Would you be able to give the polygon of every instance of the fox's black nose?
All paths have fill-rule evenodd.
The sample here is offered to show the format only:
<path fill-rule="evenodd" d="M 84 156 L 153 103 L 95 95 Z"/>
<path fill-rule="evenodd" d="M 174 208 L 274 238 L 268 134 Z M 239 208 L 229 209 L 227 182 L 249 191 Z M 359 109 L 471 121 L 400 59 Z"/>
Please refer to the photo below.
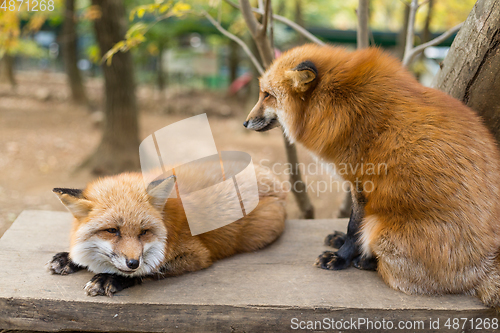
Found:
<path fill-rule="evenodd" d="M 128 258 L 126 261 L 127 267 L 129 267 L 131 269 L 135 269 L 139 267 L 139 261 L 134 259 L 129 260 Z"/>
<path fill-rule="evenodd" d="M 248 121 L 245 121 L 243 124 L 244 127 L 246 128 L 248 125 Z"/>

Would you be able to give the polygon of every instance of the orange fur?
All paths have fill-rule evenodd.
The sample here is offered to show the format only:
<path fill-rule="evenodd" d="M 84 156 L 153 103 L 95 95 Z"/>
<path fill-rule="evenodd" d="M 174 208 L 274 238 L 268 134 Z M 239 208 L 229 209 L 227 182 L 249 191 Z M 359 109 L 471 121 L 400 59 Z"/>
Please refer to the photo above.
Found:
<path fill-rule="evenodd" d="M 284 231 L 285 219 L 285 196 L 277 179 L 263 169 L 255 166 L 259 188 L 260 201 L 256 208 L 249 214 L 235 222 L 215 230 L 195 236 L 191 236 L 185 213 L 180 199 L 171 198 L 158 210 L 152 203 L 153 198 L 146 192 L 142 175 L 138 173 L 127 173 L 100 179 L 90 183 L 78 198 L 65 194 L 58 193 L 62 201 L 75 216 L 71 238 L 70 258 L 77 264 L 88 268 L 96 273 L 110 273 L 128 276 L 155 276 L 159 277 L 172 276 L 207 268 L 215 261 L 238 253 L 259 250 L 272 242 Z M 123 263 L 106 262 L 101 265 L 94 265 L 77 259 L 93 260 L 92 256 L 87 249 L 96 242 L 110 244 L 113 258 L 124 258 Z M 136 271 L 125 272 L 121 269 L 127 269 L 124 259 L 137 259 L 144 265 L 148 244 L 158 243 L 162 244 L 155 255 L 163 259 L 147 270 L 141 270 L 141 265 Z M 201 171 L 199 166 L 196 172 L 191 173 L 187 182 L 198 183 L 205 181 L 210 176 Z M 107 261 L 109 259 L 96 255 L 97 260 Z M 107 230 L 119 229 L 119 235 Z"/>
<path fill-rule="evenodd" d="M 478 295 L 484 303 L 490 306 L 500 306 L 500 218 L 499 194 L 500 177 L 498 149 L 493 137 L 473 110 L 442 92 L 420 85 L 396 59 L 375 48 L 352 52 L 329 46 L 306 45 L 288 51 L 275 61 L 260 79 L 261 97 L 247 119 L 248 128 L 258 129 L 273 118 L 279 121 L 290 140 L 298 142 L 311 152 L 330 163 L 357 165 L 364 164 L 385 165 L 383 172 L 368 174 L 359 168 L 345 176 L 346 180 L 358 184 L 366 199 L 365 216 L 361 230 L 364 251 L 372 251 L 379 261 L 378 271 L 384 280 L 392 287 L 408 293 L 440 294 L 445 293 L 466 293 Z M 294 67 L 305 61 L 311 61 L 317 68 L 317 77 L 311 82 L 302 81 L 304 86 L 300 89 L 296 88 L 303 78 L 294 74 Z M 366 184 L 374 185 L 368 192 Z"/>

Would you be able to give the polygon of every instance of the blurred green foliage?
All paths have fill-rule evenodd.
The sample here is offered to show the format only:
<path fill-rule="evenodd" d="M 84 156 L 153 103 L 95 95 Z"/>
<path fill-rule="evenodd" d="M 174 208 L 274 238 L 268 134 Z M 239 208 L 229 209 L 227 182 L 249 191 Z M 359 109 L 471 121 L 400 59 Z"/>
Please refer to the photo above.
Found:
<path fill-rule="evenodd" d="M 356 11 L 358 4 L 358 0 L 344 0 L 340 1 L 324 0 L 301 0 L 302 4 L 304 19 L 306 26 L 317 26 L 344 30 L 348 29 L 355 30 L 357 23 Z M 411 0 L 370 0 L 370 26 L 372 30 L 391 31 L 396 32 L 402 28 L 404 8 Z M 433 15 L 430 28 L 432 32 L 444 31 L 452 27 L 465 20 L 467 16 L 476 2 L 476 0 L 435 0 Z M 295 13 L 295 0 L 273 0 L 273 8 L 274 12 L 292 19 Z M 427 12 L 427 4 L 424 4 L 417 13 L 416 22 L 416 27 L 417 31 L 422 30 Z"/>

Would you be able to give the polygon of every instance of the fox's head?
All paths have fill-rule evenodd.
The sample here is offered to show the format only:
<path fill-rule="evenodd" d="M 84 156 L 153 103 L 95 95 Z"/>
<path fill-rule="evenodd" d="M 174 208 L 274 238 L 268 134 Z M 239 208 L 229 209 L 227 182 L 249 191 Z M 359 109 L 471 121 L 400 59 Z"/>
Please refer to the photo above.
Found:
<path fill-rule="evenodd" d="M 306 44 L 287 51 L 274 61 L 260 78 L 260 92 L 259 99 L 244 123 L 245 127 L 258 131 L 266 131 L 280 125 L 291 143 L 298 141 L 311 150 L 317 152 L 327 149 L 338 138 L 352 140 L 355 124 L 357 128 L 373 127 L 373 131 L 379 131 L 378 125 L 393 115 L 381 111 L 388 109 L 382 106 L 400 101 L 392 92 L 407 86 L 409 81 L 413 80 L 398 60 L 376 48 L 369 48 L 353 52 L 349 52 L 341 47 Z"/>
<path fill-rule="evenodd" d="M 258 131 L 266 131 L 280 125 L 288 136 L 293 116 L 290 112 L 289 108 L 296 108 L 301 104 L 305 103 L 308 97 L 314 89 L 318 80 L 318 70 L 315 64 L 304 56 L 299 57 L 295 56 L 296 50 L 292 50 L 276 60 L 262 76 L 260 79 L 260 89 L 259 100 L 249 114 L 244 124 L 246 128 Z"/>
<path fill-rule="evenodd" d="M 72 261 L 96 273 L 113 273 L 128 276 L 141 276 L 154 273 L 164 260 L 166 243 L 168 237 L 166 228 L 163 222 L 164 206 L 175 184 L 174 176 L 152 183 L 146 191 L 141 174 L 123 174 L 116 176 L 103 178 L 91 183 L 83 190 L 57 188 L 53 190 L 61 201 L 74 216 L 74 221 L 71 239 L 70 257 Z"/>

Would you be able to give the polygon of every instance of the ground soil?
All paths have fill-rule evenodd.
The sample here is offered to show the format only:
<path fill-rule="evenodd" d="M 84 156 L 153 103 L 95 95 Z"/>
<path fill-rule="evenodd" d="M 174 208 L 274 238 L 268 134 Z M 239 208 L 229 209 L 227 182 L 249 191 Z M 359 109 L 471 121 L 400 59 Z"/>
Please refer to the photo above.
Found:
<path fill-rule="evenodd" d="M 19 214 L 25 209 L 65 210 L 51 190 L 55 187 L 83 188 L 87 182 L 95 178 L 86 170 L 78 170 L 78 166 L 96 147 L 100 139 L 101 110 L 103 94 L 103 85 L 101 79 L 87 79 L 86 84 L 91 103 L 90 107 L 71 103 L 65 75 L 45 72 L 21 72 L 17 74 L 18 86 L 14 89 L 7 85 L 0 85 L 0 236 L 5 232 Z M 264 133 L 258 133 L 246 130 L 241 126 L 247 112 L 240 98 L 228 98 L 223 93 L 203 92 L 170 87 L 163 95 L 152 87 L 140 86 L 137 91 L 140 108 L 141 139 L 167 125 L 196 114 L 207 113 L 218 150 L 236 150 L 248 152 L 255 163 L 272 168 L 284 182 L 288 179 L 285 153 L 280 128 Z M 316 210 L 316 218 L 334 218 L 345 195 L 337 190 L 341 184 L 339 179 L 318 168 L 309 154 L 299 147 L 299 156 L 305 181 L 309 186 L 309 193 Z M 289 193 L 287 210 L 289 218 L 299 218 L 299 213 L 292 194 Z"/>

